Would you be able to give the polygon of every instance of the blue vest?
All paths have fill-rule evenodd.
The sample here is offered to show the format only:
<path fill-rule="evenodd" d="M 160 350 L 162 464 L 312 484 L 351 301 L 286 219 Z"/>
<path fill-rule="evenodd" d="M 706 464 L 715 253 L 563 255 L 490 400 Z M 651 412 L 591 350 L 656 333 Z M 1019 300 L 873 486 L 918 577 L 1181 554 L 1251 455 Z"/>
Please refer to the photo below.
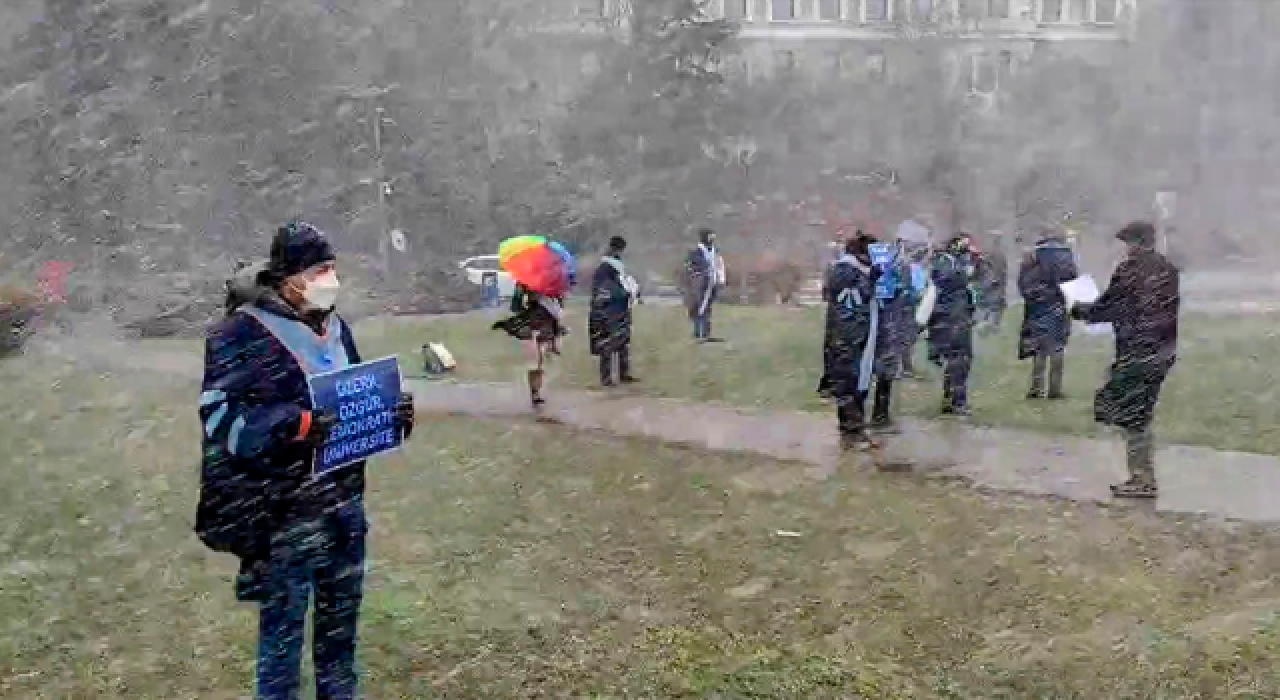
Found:
<path fill-rule="evenodd" d="M 243 306 L 240 311 L 256 319 L 291 353 L 307 378 L 344 369 L 351 365 L 345 346 L 342 341 L 342 323 L 335 314 L 330 314 L 326 321 L 326 329 L 324 335 L 317 335 L 314 330 L 301 321 L 286 318 L 253 306 Z"/>

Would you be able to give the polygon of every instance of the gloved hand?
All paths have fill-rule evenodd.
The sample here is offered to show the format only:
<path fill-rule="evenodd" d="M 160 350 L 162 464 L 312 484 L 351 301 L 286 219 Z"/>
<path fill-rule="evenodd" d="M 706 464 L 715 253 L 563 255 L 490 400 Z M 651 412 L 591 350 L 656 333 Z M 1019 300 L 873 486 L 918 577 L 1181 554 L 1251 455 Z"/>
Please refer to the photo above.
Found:
<path fill-rule="evenodd" d="M 400 395 L 394 410 L 394 418 L 396 425 L 400 431 L 404 440 L 408 440 L 412 433 L 416 420 L 416 416 L 413 397 L 411 393 L 405 392 Z"/>
<path fill-rule="evenodd" d="M 327 443 L 338 420 L 336 412 L 324 409 L 317 409 L 310 412 L 310 422 L 306 433 L 300 436 L 301 440 L 313 447 L 318 448 Z"/>
<path fill-rule="evenodd" d="M 1072 319 L 1077 320 L 1086 320 L 1086 317 L 1091 306 L 1091 304 L 1081 302 L 1074 305 L 1070 308 L 1069 314 Z"/>

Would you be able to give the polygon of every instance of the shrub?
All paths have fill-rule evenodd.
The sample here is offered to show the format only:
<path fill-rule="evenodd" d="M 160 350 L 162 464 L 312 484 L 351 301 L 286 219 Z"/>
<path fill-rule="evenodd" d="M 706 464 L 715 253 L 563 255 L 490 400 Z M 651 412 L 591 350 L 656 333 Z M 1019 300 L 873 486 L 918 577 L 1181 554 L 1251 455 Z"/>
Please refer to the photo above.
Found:
<path fill-rule="evenodd" d="M 35 322 L 42 310 L 43 304 L 40 296 L 29 290 L 11 285 L 0 286 L 0 354 L 8 354 L 21 350 L 34 331 Z"/>

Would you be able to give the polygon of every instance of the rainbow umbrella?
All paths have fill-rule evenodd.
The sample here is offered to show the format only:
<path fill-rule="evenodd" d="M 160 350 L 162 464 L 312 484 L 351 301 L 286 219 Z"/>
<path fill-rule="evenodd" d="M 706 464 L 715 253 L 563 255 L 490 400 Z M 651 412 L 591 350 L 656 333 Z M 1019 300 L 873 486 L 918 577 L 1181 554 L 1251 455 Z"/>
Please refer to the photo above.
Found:
<path fill-rule="evenodd" d="M 567 293 L 576 276 L 572 257 L 564 247 L 541 236 L 526 235 L 508 239 L 499 246 L 500 267 L 511 275 L 514 280 L 533 292 L 547 296 L 559 297 Z"/>

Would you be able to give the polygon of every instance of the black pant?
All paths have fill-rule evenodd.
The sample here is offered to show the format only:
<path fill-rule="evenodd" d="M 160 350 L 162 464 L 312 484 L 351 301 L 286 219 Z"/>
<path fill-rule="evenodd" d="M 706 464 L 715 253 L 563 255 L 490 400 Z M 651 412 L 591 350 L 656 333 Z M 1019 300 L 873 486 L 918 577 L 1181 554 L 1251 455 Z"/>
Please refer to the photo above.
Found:
<path fill-rule="evenodd" d="M 865 431 L 864 418 L 864 405 L 865 395 L 842 397 L 837 401 L 837 415 L 839 432 L 843 435 L 856 435 L 861 434 Z"/>
<path fill-rule="evenodd" d="M 606 385 L 614 383 L 614 360 L 617 359 L 617 367 L 618 379 L 631 377 L 629 355 L 629 345 L 622 345 L 612 352 L 601 352 L 599 359 L 599 367 L 601 382 Z"/>
<path fill-rule="evenodd" d="M 890 416 L 891 396 L 893 380 L 887 377 L 877 377 L 873 390 L 872 412 L 871 423 L 878 425 L 884 425 L 890 422 Z"/>
<path fill-rule="evenodd" d="M 1033 358 L 1030 392 L 1034 394 L 1043 394 L 1045 390 L 1045 384 L 1046 372 L 1048 379 L 1048 395 L 1053 396 L 1061 395 L 1065 366 L 1065 351 L 1060 350 L 1052 353 L 1037 353 Z"/>
<path fill-rule="evenodd" d="M 968 406 L 967 395 L 967 384 L 972 363 L 972 354 L 967 352 L 944 353 L 941 358 L 944 370 L 943 387 L 944 402 L 955 408 L 964 408 Z"/>

